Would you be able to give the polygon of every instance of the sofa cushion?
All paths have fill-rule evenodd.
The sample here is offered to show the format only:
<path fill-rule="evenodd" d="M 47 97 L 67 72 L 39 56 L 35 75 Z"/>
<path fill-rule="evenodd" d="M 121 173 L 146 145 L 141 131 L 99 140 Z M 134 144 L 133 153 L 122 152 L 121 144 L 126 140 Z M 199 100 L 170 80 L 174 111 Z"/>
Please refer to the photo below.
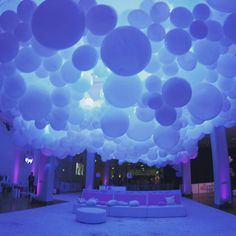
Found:
<path fill-rule="evenodd" d="M 97 200 L 94 198 L 89 198 L 91 199 L 87 200 L 86 205 L 89 206 L 95 206 L 97 204 Z"/>
<path fill-rule="evenodd" d="M 166 202 L 166 199 L 164 198 L 174 196 L 175 198 L 175 204 L 181 204 L 181 194 L 180 190 L 161 190 L 159 191 L 149 191 L 148 194 L 148 205 L 158 205 L 158 202 L 162 201 Z"/>
<path fill-rule="evenodd" d="M 98 201 L 97 204 L 100 205 L 106 205 L 108 203 L 105 201 Z"/>
<path fill-rule="evenodd" d="M 86 199 L 82 198 L 79 198 L 77 199 L 77 203 L 83 204 L 81 203 L 86 203 Z"/>
<path fill-rule="evenodd" d="M 161 206 L 165 206 L 167 204 L 166 201 L 160 201 L 156 203 L 158 204 L 156 205 Z"/>
<path fill-rule="evenodd" d="M 82 197 L 83 198 L 85 198 L 87 200 L 91 198 L 95 198 L 99 201 L 106 201 L 106 202 L 113 199 L 113 193 L 111 192 L 106 191 L 90 190 L 83 190 Z"/>
<path fill-rule="evenodd" d="M 124 192 L 116 192 L 114 195 L 114 199 L 115 199 L 119 201 L 124 201 L 128 202 L 133 200 L 137 200 L 142 205 L 146 205 L 147 201 L 147 194 L 144 192 L 131 191 L 128 191 Z"/>
<path fill-rule="evenodd" d="M 166 203 L 168 205 L 175 205 L 176 204 L 175 197 L 176 196 L 172 196 L 168 197 L 165 197 Z"/>
<path fill-rule="evenodd" d="M 115 206 L 119 205 L 117 200 L 109 200 L 107 203 L 108 206 Z"/>
<path fill-rule="evenodd" d="M 129 206 L 134 207 L 139 206 L 140 205 L 139 201 L 135 200 L 131 200 L 129 203 Z"/>
<path fill-rule="evenodd" d="M 123 206 L 128 206 L 130 204 L 128 202 L 124 201 L 118 201 L 118 205 Z"/>

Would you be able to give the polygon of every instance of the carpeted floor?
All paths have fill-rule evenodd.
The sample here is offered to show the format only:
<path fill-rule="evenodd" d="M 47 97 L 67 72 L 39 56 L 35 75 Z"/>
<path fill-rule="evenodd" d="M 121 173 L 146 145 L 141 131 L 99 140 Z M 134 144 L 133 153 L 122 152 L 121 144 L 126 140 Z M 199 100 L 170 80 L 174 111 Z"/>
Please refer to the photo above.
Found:
<path fill-rule="evenodd" d="M 16 211 L 29 209 L 34 208 L 43 207 L 46 205 L 41 202 L 39 202 L 26 196 L 17 198 L 13 197 L 11 193 L 6 193 L 4 194 L 0 193 L 0 213 L 12 212 Z M 62 203 L 69 201 L 70 201 L 73 196 L 73 195 L 66 197 L 69 199 L 63 199 L 63 196 L 65 195 L 58 195 L 58 198 L 56 198 L 51 202 L 47 205 L 50 205 Z"/>
<path fill-rule="evenodd" d="M 193 201 L 188 199 L 183 199 L 183 204 L 187 207 L 188 216 L 183 218 L 136 219 L 126 218 L 108 218 L 106 223 L 95 225 L 82 224 L 75 221 L 75 216 L 72 212 L 72 202 L 64 203 L 40 208 L 14 212 L 10 213 L 4 213 L 0 214 L 0 235 L 19 236 L 104 236 L 236 236 L 236 216 L 224 212 Z"/>

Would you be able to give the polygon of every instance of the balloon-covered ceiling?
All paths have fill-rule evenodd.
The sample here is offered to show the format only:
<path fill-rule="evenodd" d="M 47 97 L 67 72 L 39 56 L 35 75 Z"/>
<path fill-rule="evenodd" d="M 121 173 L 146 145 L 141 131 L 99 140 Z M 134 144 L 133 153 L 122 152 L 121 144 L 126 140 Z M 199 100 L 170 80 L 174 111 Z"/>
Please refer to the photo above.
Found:
<path fill-rule="evenodd" d="M 2 12 L 0 19 L 0 110 L 14 117 L 14 139 L 17 145 L 30 145 L 34 148 L 42 150 L 45 155 L 52 155 L 62 158 L 79 153 L 86 149 L 101 155 L 103 160 L 116 159 L 133 162 L 141 161 L 151 165 L 175 164 L 196 157 L 197 151 L 197 142 L 206 134 L 211 133 L 213 128 L 222 125 L 228 128 L 235 124 L 236 116 L 236 59 L 235 55 L 236 31 L 236 0 L 212 0 L 200 1 L 172 0 L 168 1 L 138 0 L 129 1 L 117 0 L 82 0 L 78 1 L 66 0 L 53 0 L 39 1 L 23 0 L 12 10 L 7 9 Z"/>

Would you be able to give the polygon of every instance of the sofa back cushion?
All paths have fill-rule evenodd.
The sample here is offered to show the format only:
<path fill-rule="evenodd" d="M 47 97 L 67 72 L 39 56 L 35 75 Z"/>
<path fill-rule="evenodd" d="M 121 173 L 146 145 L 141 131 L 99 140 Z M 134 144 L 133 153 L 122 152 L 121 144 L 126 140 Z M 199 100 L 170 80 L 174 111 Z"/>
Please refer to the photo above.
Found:
<path fill-rule="evenodd" d="M 114 199 L 120 201 L 131 202 L 129 201 L 135 200 L 139 202 L 141 206 L 142 205 L 146 205 L 147 203 L 147 194 L 142 192 L 137 192 L 128 191 L 124 192 L 118 192 L 114 193 Z"/>
<path fill-rule="evenodd" d="M 181 204 L 181 194 L 179 190 L 170 190 L 166 191 L 162 191 L 152 192 L 148 193 L 148 205 L 159 205 L 160 202 L 166 202 L 166 198 L 170 197 L 174 197 L 175 203 L 176 204 Z"/>
<path fill-rule="evenodd" d="M 129 206 L 134 207 L 136 207 L 140 205 L 139 201 L 135 200 L 131 200 L 129 203 Z"/>
<path fill-rule="evenodd" d="M 89 206 L 95 206 L 97 204 L 97 200 L 95 198 L 91 198 L 87 200 L 86 205 Z"/>
<path fill-rule="evenodd" d="M 111 200 L 107 201 L 106 205 L 109 206 L 115 206 L 119 205 L 119 202 L 116 200 Z"/>
<path fill-rule="evenodd" d="M 128 202 L 134 200 L 135 200 L 139 201 L 140 205 L 160 205 L 160 203 L 166 202 L 166 197 L 170 197 L 174 196 L 175 202 L 177 204 L 181 204 L 181 194 L 180 190 L 176 190 L 156 191 L 114 191 L 94 190 L 83 190 L 83 192 L 81 198 L 83 198 L 87 200 L 91 198 L 95 198 L 99 202 L 107 202 L 110 200 L 114 200 Z"/>
<path fill-rule="evenodd" d="M 175 197 L 174 195 L 173 195 L 169 197 L 165 197 L 166 203 L 168 205 L 175 205 L 176 204 Z"/>
<path fill-rule="evenodd" d="M 106 202 L 113 199 L 113 193 L 108 191 L 104 191 L 90 190 L 84 190 L 82 194 L 83 195 L 81 196 L 87 200 L 91 198 L 95 198 L 98 200 L 96 201 L 102 202 Z"/>

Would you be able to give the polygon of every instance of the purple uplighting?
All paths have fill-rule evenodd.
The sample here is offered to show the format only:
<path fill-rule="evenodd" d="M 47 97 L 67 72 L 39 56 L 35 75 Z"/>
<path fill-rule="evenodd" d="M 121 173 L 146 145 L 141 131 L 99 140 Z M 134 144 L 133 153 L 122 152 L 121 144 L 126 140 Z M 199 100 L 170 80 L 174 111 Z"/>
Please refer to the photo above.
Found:
<path fill-rule="evenodd" d="M 20 168 L 22 159 L 21 161 L 21 152 L 20 150 L 16 150 L 16 154 L 14 155 L 16 155 L 14 167 L 13 174 L 13 182 L 14 184 L 18 184 L 19 182 Z"/>
<path fill-rule="evenodd" d="M 42 156 L 40 160 L 39 167 L 38 175 L 37 188 L 37 196 L 41 196 L 40 195 L 42 192 L 42 183 L 44 178 L 45 172 L 45 168 L 47 161 L 47 157 L 43 156 Z"/>
<path fill-rule="evenodd" d="M 229 183 L 222 183 L 221 186 L 221 199 L 225 202 L 227 202 L 229 200 L 230 196 L 229 197 L 230 191 L 229 192 L 230 188 Z"/>

